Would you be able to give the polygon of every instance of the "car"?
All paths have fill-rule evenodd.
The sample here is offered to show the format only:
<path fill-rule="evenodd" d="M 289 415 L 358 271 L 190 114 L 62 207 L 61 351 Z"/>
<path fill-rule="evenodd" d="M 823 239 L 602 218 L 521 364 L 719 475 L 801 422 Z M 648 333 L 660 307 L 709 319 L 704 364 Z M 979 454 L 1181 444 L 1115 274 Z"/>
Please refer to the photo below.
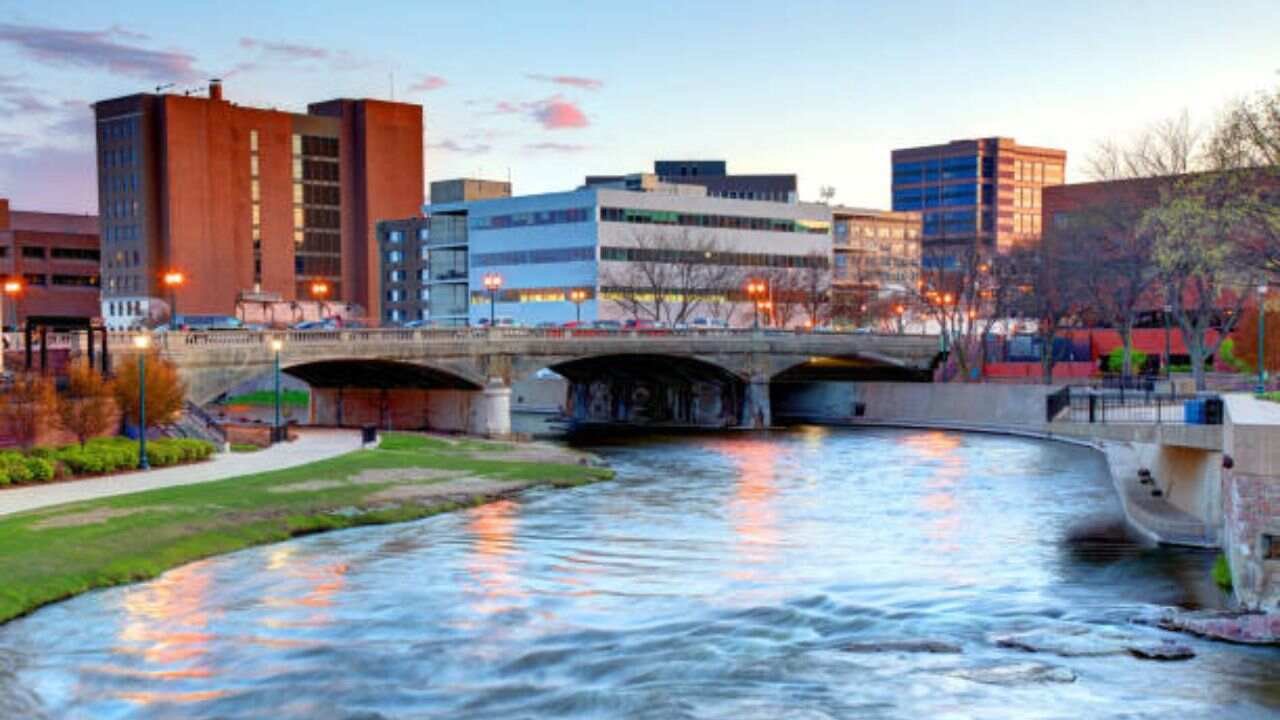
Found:
<path fill-rule="evenodd" d="M 620 322 L 616 320 L 595 320 L 591 326 L 593 329 L 614 331 L 623 329 Z"/>
<path fill-rule="evenodd" d="M 585 329 L 591 327 L 592 323 L 588 321 L 580 321 L 576 320 L 563 323 L 559 326 L 566 329 Z"/>
<path fill-rule="evenodd" d="M 415 329 L 427 327 L 430 325 L 430 320 L 414 320 L 406 322 L 399 327 L 404 329 Z"/>
<path fill-rule="evenodd" d="M 306 321 L 296 324 L 290 329 L 298 331 L 307 331 L 336 330 L 338 327 L 336 321 L 330 318 L 316 320 Z"/>
<path fill-rule="evenodd" d="M 700 316 L 694 318 L 689 324 L 690 329 L 723 329 L 728 327 L 724 321 L 713 318 Z"/>
<path fill-rule="evenodd" d="M 539 329 L 551 329 L 560 327 L 560 325 L 553 321 L 541 321 L 536 323 L 535 327 Z"/>
<path fill-rule="evenodd" d="M 629 319 L 624 323 L 623 328 L 630 330 L 651 330 L 665 328 L 665 324 L 646 319 Z"/>
<path fill-rule="evenodd" d="M 191 331 L 236 330 L 244 329 L 244 323 L 236 317 L 221 315 L 188 315 L 178 314 L 176 318 L 176 326 Z"/>

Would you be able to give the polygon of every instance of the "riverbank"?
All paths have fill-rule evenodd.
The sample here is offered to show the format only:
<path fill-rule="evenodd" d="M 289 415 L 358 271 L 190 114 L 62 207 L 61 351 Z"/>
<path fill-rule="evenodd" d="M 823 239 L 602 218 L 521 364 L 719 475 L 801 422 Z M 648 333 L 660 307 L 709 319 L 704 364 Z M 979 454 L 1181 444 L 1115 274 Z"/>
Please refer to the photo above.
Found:
<path fill-rule="evenodd" d="M 539 485 L 572 486 L 610 478 L 611 471 L 594 465 L 590 457 L 550 445 L 505 443 L 388 432 L 377 449 L 365 449 L 313 463 L 226 479 L 98 498 L 6 515 L 0 521 L 0 624 L 43 606 L 94 589 L 144 580 L 190 561 L 301 535 L 363 525 L 400 522 L 481 503 Z"/>

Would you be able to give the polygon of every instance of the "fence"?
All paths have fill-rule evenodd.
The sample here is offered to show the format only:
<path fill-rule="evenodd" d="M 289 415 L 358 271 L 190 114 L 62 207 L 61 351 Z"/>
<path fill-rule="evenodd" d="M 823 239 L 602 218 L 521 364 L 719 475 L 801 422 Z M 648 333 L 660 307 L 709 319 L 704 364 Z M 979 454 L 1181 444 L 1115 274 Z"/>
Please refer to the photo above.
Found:
<path fill-rule="evenodd" d="M 1223 401 L 1219 395 L 1184 395 L 1116 389 L 1086 389 L 1065 387 L 1046 398 L 1046 421 L 1062 420 L 1081 423 L 1191 424 L 1221 425 L 1223 416 Z"/>

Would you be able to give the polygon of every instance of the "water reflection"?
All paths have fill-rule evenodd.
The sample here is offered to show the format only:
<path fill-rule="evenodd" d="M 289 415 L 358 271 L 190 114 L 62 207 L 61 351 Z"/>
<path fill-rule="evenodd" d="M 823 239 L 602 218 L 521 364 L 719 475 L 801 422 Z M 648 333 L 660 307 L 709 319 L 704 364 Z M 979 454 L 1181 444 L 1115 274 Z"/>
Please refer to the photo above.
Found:
<path fill-rule="evenodd" d="M 639 718 L 784 717 L 1264 717 L 1280 708 L 1280 659 L 1275 652 L 1189 640 L 1199 655 L 1193 662 L 1154 666 L 1125 655 L 1067 658 L 1008 650 L 990 641 L 999 633 L 1079 627 L 1159 639 L 1163 632 L 1129 624 L 1133 614 L 1160 604 L 1212 603 L 1221 598 L 1196 592 L 1189 578 L 1206 577 L 1211 556 L 1132 546 L 1102 530 L 1086 536 L 1109 544 L 1107 552 L 1079 551 L 1082 518 L 1110 529 L 1119 516 L 1116 500 L 1095 456 L 1083 449 L 1016 439 L 944 433 L 818 429 L 786 433 L 639 439 L 599 448 L 619 472 L 614 482 L 523 497 L 422 521 L 304 538 L 187 566 L 141 585 L 82 596 L 0 628 L 0 717 L 226 717 L 230 718 L 403 717 Z M 1071 671 L 1076 682 L 991 685 L 964 679 L 980 671 L 1029 663 Z M 885 641 L 935 641 L 958 645 L 961 653 L 850 653 L 847 647 Z"/>

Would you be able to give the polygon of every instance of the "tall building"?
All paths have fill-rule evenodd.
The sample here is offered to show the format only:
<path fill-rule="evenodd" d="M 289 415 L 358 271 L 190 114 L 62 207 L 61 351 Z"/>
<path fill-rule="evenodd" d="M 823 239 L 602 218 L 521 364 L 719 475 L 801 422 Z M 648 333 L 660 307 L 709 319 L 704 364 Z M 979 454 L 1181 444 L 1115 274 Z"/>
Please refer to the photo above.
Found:
<path fill-rule="evenodd" d="M 1041 233 L 1042 188 L 1064 183 L 1066 151 L 1020 145 L 1010 138 L 994 138 L 952 141 L 947 144 L 892 150 L 892 210 L 918 212 L 922 214 L 922 234 L 926 264 L 938 248 L 976 246 L 985 251 L 1007 252 L 1018 243 L 1037 241 Z"/>
<path fill-rule="evenodd" d="M 15 303 L 8 297 L 3 298 L 4 311 L 0 318 L 0 325 L 7 327 L 23 323 L 28 316 L 54 316 L 94 318 L 99 315 L 99 253 L 98 220 L 97 216 L 11 210 L 8 199 L 0 198 L 0 279 L 12 278 L 22 281 L 23 288 Z"/>
<path fill-rule="evenodd" d="M 427 205 L 431 263 L 435 267 L 437 247 L 466 248 L 465 267 L 456 254 L 440 266 L 446 270 L 466 268 L 470 323 L 474 324 L 490 316 L 490 296 L 483 283 L 485 275 L 498 275 L 503 281 L 496 295 L 496 313 L 524 324 L 571 321 L 581 312 L 582 321 L 629 318 L 625 298 L 648 292 L 639 275 L 672 257 L 678 262 L 706 265 L 714 283 L 664 292 L 676 307 L 683 292 L 696 293 L 702 308 L 693 314 L 750 320 L 751 312 L 742 282 L 746 277 L 780 272 L 829 271 L 831 211 L 827 205 L 709 197 L 702 186 L 651 182 L 652 175 L 643 190 L 591 185 L 567 192 Z M 572 300 L 575 289 L 584 293 L 577 308 Z M 431 308 L 435 308 L 436 290 L 430 289 Z"/>
<path fill-rule="evenodd" d="M 897 212 L 836 206 L 832 210 L 833 294 L 846 301 L 864 302 L 869 299 L 891 295 L 904 295 L 915 290 L 921 262 L 921 243 L 922 215 L 917 212 Z"/>
<path fill-rule="evenodd" d="M 169 291 L 160 285 L 165 271 L 181 271 L 188 279 L 178 292 L 179 313 L 232 314 L 240 293 L 270 294 L 284 300 L 305 299 L 310 282 L 323 279 L 330 288 L 329 300 L 358 304 L 371 311 L 377 307 L 379 261 L 374 225 L 382 217 L 403 217 L 416 212 L 422 201 L 423 143 L 422 106 L 373 100 L 335 100 L 310 105 L 306 114 L 239 106 L 224 99 L 220 81 L 210 83 L 208 97 L 166 94 L 139 94 L 95 103 L 102 246 L 102 314 L 110 327 L 130 327 L 167 317 Z"/>
<path fill-rule="evenodd" d="M 700 186 L 706 189 L 706 196 L 731 199 L 794 203 L 798 201 L 796 174 L 728 174 L 726 160 L 659 160 L 654 163 L 653 175 L 661 182 Z M 615 185 L 629 176 L 610 175 L 606 176 L 587 176 L 584 185 Z"/>
<path fill-rule="evenodd" d="M 469 312 L 467 235 L 464 221 L 453 214 L 435 217 L 419 217 L 379 222 L 378 229 L 382 266 L 379 318 L 381 322 L 395 324 L 427 320 L 438 327 L 467 325 Z M 456 179 L 431 182 L 431 204 L 458 203 L 511 197 L 511 185 L 507 182 L 472 179 Z"/>

